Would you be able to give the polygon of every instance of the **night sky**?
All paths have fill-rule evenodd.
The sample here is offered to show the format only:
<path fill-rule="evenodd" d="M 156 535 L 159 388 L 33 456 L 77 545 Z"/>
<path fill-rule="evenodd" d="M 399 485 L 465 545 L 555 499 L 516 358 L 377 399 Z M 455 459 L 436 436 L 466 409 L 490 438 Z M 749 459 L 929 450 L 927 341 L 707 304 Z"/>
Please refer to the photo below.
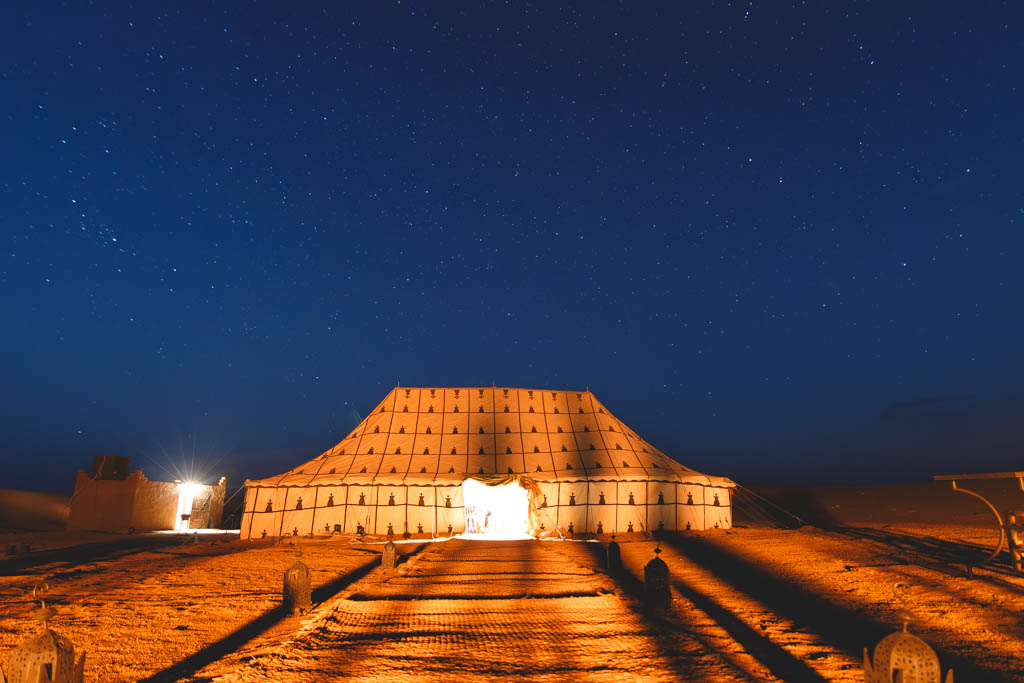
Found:
<path fill-rule="evenodd" d="M 127 455 L 154 480 L 194 464 L 197 477 L 227 475 L 232 490 L 246 478 L 280 473 L 334 445 L 394 386 L 509 386 L 592 390 L 624 423 L 686 465 L 741 481 L 900 482 L 947 472 L 1024 469 L 1024 277 L 1024 175 L 1020 167 L 1024 105 L 1024 12 L 1016 2 L 718 3 L 428 4 L 401 3 L 98 3 L 4 2 L 0 12 L 0 222 L 4 249 L 0 257 L 0 488 L 70 491 L 76 471 L 101 452 Z"/>

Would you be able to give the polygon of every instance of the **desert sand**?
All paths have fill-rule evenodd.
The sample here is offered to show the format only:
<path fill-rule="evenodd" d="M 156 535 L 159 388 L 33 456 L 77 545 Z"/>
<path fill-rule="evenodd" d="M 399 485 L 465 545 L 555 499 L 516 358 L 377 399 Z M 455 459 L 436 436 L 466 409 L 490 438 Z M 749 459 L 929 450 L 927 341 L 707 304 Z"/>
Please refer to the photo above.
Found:
<path fill-rule="evenodd" d="M 652 539 L 635 533 L 618 536 L 625 570 L 614 575 L 605 568 L 606 538 L 570 541 L 411 541 L 399 544 L 400 568 L 387 574 L 380 568 L 381 543 L 341 536 L 240 542 L 235 534 L 141 534 L 133 536 L 13 531 L 0 534 L 0 547 L 29 544 L 31 550 L 0 561 L 0 604 L 0 662 L 6 663 L 16 645 L 39 630 L 30 589 L 45 580 L 57 613 L 50 625 L 87 651 L 86 681 L 318 681 L 349 677 L 359 680 L 565 680 L 862 681 L 862 652 L 899 627 L 894 611 L 905 607 L 917 616 L 909 628 L 937 650 L 943 669 L 954 667 L 957 681 L 1024 680 L 1024 576 L 1013 572 L 1006 553 L 968 577 L 967 565 L 980 563 L 997 537 L 991 515 L 981 504 L 938 483 L 887 487 L 759 487 L 756 491 L 801 516 L 805 525 L 779 529 L 786 516 L 767 503 L 737 504 L 737 528 Z M 283 571 L 299 559 L 311 568 L 314 609 L 300 616 L 279 609 Z M 654 610 L 643 602 L 643 567 L 658 544 L 671 571 L 672 605 Z M 1004 482 L 988 491 L 1002 508 L 1024 508 L 1024 495 Z"/>

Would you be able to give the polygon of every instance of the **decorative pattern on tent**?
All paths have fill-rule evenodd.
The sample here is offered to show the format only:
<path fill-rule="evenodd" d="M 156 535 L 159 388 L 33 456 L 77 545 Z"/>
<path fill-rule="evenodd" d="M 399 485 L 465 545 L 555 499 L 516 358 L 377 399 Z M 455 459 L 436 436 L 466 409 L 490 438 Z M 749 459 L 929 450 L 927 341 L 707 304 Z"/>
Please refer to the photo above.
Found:
<path fill-rule="evenodd" d="M 672 460 L 619 421 L 589 392 L 504 388 L 394 388 L 346 438 L 317 457 L 279 476 L 248 482 L 242 525 L 242 538 L 316 533 L 433 534 L 461 533 L 465 523 L 461 484 L 468 476 L 480 479 L 516 475 L 528 481 L 538 529 L 559 529 L 566 533 L 598 533 L 731 527 L 731 480 L 703 475 Z"/>

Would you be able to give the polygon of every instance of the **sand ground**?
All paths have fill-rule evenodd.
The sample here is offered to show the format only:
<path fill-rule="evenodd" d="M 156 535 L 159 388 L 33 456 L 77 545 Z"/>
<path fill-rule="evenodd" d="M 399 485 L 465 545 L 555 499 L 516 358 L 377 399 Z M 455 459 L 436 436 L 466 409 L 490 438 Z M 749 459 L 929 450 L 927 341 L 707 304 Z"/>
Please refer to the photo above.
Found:
<path fill-rule="evenodd" d="M 50 625 L 88 651 L 88 681 L 238 681 L 403 680 L 430 679 L 800 681 L 862 681 L 861 652 L 898 627 L 893 610 L 906 606 L 918 617 L 910 629 L 936 648 L 944 668 L 955 667 L 957 681 L 1024 680 L 1024 577 L 1011 571 L 1006 554 L 968 578 L 965 565 L 981 561 L 995 537 L 993 528 L 977 524 L 884 524 L 875 522 L 786 529 L 753 527 L 650 540 L 636 534 L 618 538 L 625 570 L 612 574 L 605 566 L 606 537 L 596 542 L 539 541 L 402 543 L 399 571 L 385 573 L 379 566 L 381 546 L 347 538 L 241 542 L 234 536 L 0 534 L 0 545 L 28 541 L 32 551 L 0 562 L 0 662 L 6 663 L 15 645 L 39 629 L 32 616 L 31 586 L 47 580 L 58 613 Z M 299 558 L 313 570 L 314 609 L 301 617 L 285 614 L 279 607 L 283 571 Z M 642 570 L 658 542 L 671 572 L 672 602 L 668 609 L 652 609 L 643 602 Z"/>

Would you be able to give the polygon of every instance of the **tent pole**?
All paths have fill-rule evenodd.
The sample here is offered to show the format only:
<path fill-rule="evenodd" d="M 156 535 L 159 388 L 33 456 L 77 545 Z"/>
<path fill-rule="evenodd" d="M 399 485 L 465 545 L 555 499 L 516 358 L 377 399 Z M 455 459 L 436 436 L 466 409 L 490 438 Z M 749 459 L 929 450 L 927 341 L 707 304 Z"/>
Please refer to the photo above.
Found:
<path fill-rule="evenodd" d="M 345 491 L 343 506 L 342 533 L 346 533 L 347 524 L 348 508 L 348 492 L 349 486 L 346 484 L 344 485 Z"/>
<path fill-rule="evenodd" d="M 311 519 L 310 534 L 311 538 L 314 535 L 316 520 L 317 507 L 319 491 L 321 487 L 317 484 L 314 497 L 314 504 Z"/>

